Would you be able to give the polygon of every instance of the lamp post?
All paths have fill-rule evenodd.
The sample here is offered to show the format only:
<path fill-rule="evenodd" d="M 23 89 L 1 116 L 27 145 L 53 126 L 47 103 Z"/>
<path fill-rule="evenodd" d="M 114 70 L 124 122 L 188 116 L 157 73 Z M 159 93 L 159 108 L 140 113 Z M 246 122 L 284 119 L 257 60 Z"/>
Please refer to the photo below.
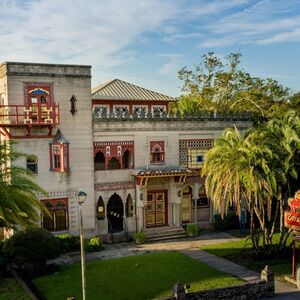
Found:
<path fill-rule="evenodd" d="M 85 300 L 86 298 L 86 290 L 85 271 L 85 255 L 84 248 L 83 229 L 82 231 L 83 225 L 82 208 L 82 204 L 85 202 L 87 195 L 85 192 L 81 191 L 79 191 L 78 195 L 77 195 L 79 207 L 80 221 L 80 239 L 81 259 L 81 263 L 82 283 L 82 299 Z"/>

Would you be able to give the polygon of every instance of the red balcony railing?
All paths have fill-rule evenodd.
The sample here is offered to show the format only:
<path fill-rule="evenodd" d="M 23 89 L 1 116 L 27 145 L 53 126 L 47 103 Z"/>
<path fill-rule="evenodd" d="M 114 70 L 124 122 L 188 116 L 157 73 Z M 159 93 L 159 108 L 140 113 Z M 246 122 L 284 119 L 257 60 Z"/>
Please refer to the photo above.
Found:
<path fill-rule="evenodd" d="M 7 126 L 5 127 L 16 126 L 33 125 L 40 126 L 47 125 L 47 126 L 51 125 L 53 126 L 59 124 L 59 104 L 32 104 L 31 106 L 23 105 L 0 105 L 0 126 Z"/>

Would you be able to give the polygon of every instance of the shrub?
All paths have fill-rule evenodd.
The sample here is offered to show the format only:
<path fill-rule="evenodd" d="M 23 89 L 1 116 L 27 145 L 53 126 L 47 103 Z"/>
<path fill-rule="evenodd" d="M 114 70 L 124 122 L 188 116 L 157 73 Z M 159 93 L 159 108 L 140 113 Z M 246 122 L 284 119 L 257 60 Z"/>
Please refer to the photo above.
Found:
<path fill-rule="evenodd" d="M 137 244 L 141 244 L 145 243 L 147 239 L 146 236 L 144 232 L 141 231 L 134 234 L 134 239 Z"/>
<path fill-rule="evenodd" d="M 199 228 L 196 224 L 188 224 L 186 227 L 186 231 L 189 237 L 194 237 L 198 236 Z"/>
<path fill-rule="evenodd" d="M 215 214 L 214 217 L 214 229 L 218 231 L 221 230 L 238 229 L 240 225 L 239 222 L 239 218 L 235 211 L 233 210 L 229 210 L 226 216 L 225 214 L 223 220 L 220 214 Z"/>
<path fill-rule="evenodd" d="M 4 245 L 3 250 L 10 260 L 18 265 L 22 265 L 27 262 L 38 262 L 57 257 L 60 253 L 60 248 L 58 240 L 49 232 L 43 229 L 39 228 L 30 228 L 25 231 L 18 232 L 11 237 L 5 241 Z"/>
<path fill-rule="evenodd" d="M 3 251 L 4 241 L 0 240 L 0 276 L 1 274 L 1 273 L 6 271 L 7 263 L 7 258 L 6 258 L 4 253 Z"/>
<path fill-rule="evenodd" d="M 100 237 L 92 237 L 92 238 L 85 240 L 84 244 L 86 253 L 87 252 L 94 252 L 99 251 L 103 249 L 103 245 Z"/>
<path fill-rule="evenodd" d="M 65 233 L 61 234 L 55 235 L 58 240 L 60 245 L 60 249 L 62 253 L 73 252 L 71 251 L 76 251 L 80 250 L 80 241 L 79 237 L 68 233 Z"/>

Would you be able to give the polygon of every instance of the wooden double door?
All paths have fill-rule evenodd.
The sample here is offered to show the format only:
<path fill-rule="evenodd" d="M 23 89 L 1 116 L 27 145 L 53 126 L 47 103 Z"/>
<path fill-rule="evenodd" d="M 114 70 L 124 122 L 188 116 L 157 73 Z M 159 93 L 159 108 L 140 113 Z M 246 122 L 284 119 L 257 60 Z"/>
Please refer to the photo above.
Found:
<path fill-rule="evenodd" d="M 167 199 L 167 190 L 160 190 L 158 191 L 149 191 L 147 194 L 147 203 L 146 207 L 145 214 L 146 227 L 152 227 L 163 226 L 168 224 L 168 220 Z"/>

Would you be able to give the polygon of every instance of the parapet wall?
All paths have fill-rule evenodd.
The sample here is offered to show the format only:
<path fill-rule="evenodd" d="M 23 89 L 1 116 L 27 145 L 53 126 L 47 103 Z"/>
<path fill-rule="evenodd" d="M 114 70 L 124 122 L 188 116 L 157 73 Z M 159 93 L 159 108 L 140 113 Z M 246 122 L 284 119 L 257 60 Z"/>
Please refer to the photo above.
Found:
<path fill-rule="evenodd" d="M 93 123 L 94 131 L 119 131 L 123 130 L 138 131 L 142 130 L 149 131 L 155 130 L 168 131 L 195 130 L 221 130 L 234 126 L 239 129 L 242 130 L 248 129 L 252 127 L 252 121 L 251 116 L 246 114 L 232 115 L 210 114 L 212 113 L 193 115 L 182 115 L 184 116 L 173 114 L 153 114 L 151 113 L 143 115 L 133 114 L 118 114 L 113 113 L 109 114 L 105 114 L 100 116 L 95 114 L 93 116 Z"/>

